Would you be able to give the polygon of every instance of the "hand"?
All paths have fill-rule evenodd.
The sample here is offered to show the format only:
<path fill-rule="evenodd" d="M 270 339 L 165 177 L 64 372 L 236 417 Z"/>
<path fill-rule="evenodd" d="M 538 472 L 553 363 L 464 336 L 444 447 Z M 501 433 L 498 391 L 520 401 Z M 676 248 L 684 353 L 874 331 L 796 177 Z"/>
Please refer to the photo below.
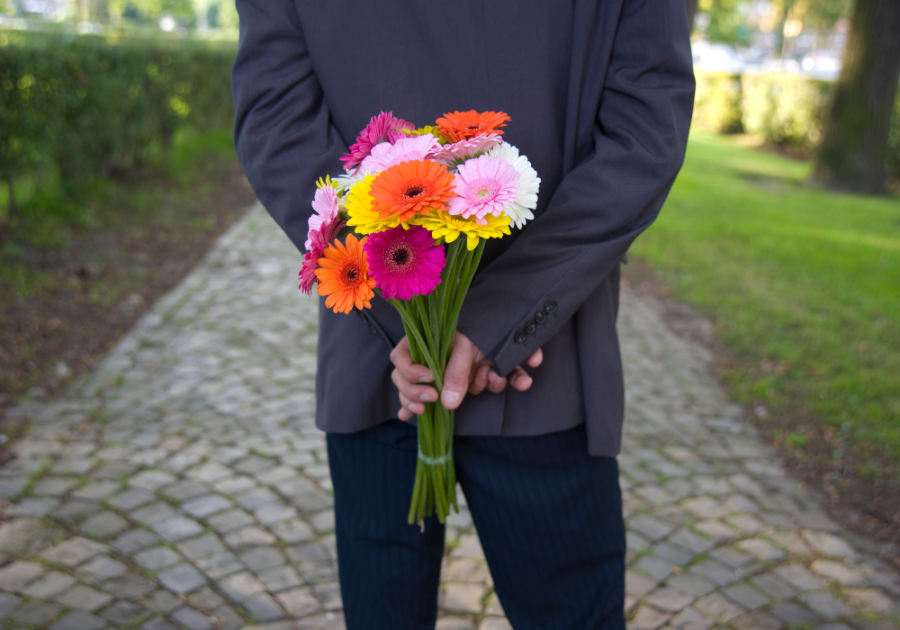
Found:
<path fill-rule="evenodd" d="M 532 379 L 521 366 L 517 366 L 507 377 L 500 376 L 490 367 L 490 363 L 479 349 L 463 334 L 457 331 L 444 377 L 444 389 L 441 396 L 441 401 L 444 407 L 451 410 L 458 408 L 467 392 L 476 395 L 487 389 L 495 393 L 500 393 L 509 385 L 519 391 L 526 391 L 532 384 Z M 412 363 L 408 341 L 405 336 L 392 351 L 390 357 L 395 367 L 392 373 L 392 380 L 399 390 L 402 407 L 398 412 L 398 419 L 406 421 L 425 412 L 425 402 L 437 402 L 438 396 L 436 389 L 424 384 L 433 382 L 433 376 L 428 367 Z M 527 359 L 526 364 L 531 367 L 538 367 L 543 360 L 542 350 L 538 349 Z"/>

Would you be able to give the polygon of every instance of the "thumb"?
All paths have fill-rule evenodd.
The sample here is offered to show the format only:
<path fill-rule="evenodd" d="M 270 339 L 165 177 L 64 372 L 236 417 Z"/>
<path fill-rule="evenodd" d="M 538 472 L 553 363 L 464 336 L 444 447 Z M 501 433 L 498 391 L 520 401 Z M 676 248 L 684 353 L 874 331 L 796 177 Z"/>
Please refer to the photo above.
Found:
<path fill-rule="evenodd" d="M 457 333 L 444 376 L 444 386 L 441 396 L 441 402 L 446 409 L 456 409 L 460 405 L 469 386 L 471 371 L 479 353 L 477 348 L 464 336 Z"/>

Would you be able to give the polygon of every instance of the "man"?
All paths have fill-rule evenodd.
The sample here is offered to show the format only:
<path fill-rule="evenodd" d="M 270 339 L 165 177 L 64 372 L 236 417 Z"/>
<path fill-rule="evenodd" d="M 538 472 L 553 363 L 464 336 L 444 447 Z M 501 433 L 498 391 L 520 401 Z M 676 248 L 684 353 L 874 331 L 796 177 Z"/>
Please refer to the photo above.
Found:
<path fill-rule="evenodd" d="M 634 238 L 655 219 L 682 162 L 693 101 L 694 86 L 684 0 L 572 0 L 565 2 L 494 0 L 384 0 L 375 4 L 344 0 L 237 0 L 242 36 L 234 72 L 237 152 L 258 197 L 296 245 L 302 249 L 316 177 L 340 172 L 340 157 L 371 117 L 383 109 L 421 126 L 452 110 L 505 110 L 512 118 L 504 137 L 530 158 L 542 180 L 536 219 L 512 236 L 490 242 L 463 309 L 441 401 L 458 416 L 453 457 L 503 608 L 516 630 L 624 628 L 624 530 L 616 464 L 623 413 L 623 383 L 615 326 L 621 261 Z M 424 530 L 405 524 L 417 457 L 415 427 L 405 422 L 437 396 L 426 368 L 411 365 L 399 318 L 387 303 L 377 299 L 362 318 L 320 311 L 317 425 L 327 432 L 334 489 L 340 577 L 348 629 L 433 629 L 444 529 L 429 520 Z"/>

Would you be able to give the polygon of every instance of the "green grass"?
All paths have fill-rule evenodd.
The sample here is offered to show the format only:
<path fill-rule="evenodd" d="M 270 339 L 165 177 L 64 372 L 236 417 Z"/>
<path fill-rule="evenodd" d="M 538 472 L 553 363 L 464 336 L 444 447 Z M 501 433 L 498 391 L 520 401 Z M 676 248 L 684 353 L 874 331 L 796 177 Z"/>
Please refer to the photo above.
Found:
<path fill-rule="evenodd" d="M 689 302 L 714 321 L 719 338 L 730 347 L 736 360 L 722 374 L 739 401 L 808 415 L 825 424 L 863 460 L 879 459 L 895 471 L 900 460 L 900 199 L 866 197 L 831 193 L 806 186 L 810 164 L 742 146 L 740 140 L 693 131 L 685 164 L 658 221 L 634 244 L 634 254 L 646 260 L 678 299 Z M 788 431 L 788 446 L 803 448 L 806 436 Z"/>

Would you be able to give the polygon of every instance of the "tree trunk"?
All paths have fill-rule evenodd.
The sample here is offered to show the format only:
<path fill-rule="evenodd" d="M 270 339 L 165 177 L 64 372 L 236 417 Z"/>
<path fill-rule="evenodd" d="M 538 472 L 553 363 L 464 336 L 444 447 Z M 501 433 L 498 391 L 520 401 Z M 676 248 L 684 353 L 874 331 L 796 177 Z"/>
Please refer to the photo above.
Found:
<path fill-rule="evenodd" d="M 695 18 L 698 8 L 698 4 L 699 0 L 686 0 L 686 6 L 688 22 L 690 31 L 693 32 L 694 22 Z"/>
<path fill-rule="evenodd" d="M 885 193 L 887 144 L 891 115 L 900 75 L 900 0 L 856 0 L 841 72 L 834 86 L 826 111 L 823 138 L 817 152 L 813 180 L 827 188 L 871 194 Z"/>

